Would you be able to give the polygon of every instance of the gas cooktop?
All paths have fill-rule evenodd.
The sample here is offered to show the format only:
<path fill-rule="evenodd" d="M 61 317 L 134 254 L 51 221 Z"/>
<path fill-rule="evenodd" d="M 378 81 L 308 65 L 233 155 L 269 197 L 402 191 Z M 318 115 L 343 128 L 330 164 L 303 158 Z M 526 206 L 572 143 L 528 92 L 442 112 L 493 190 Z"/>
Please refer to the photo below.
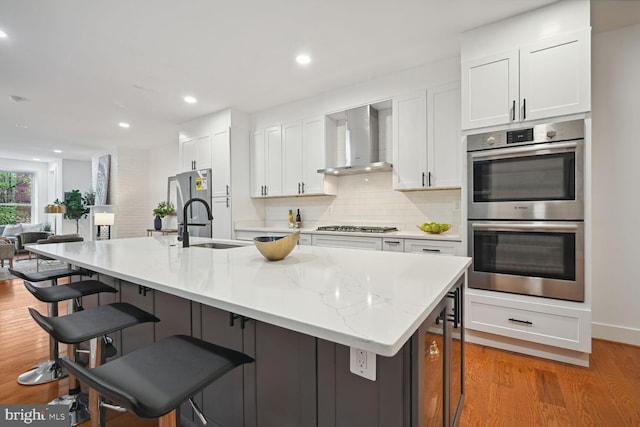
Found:
<path fill-rule="evenodd" d="M 334 225 L 330 226 L 319 226 L 316 231 L 327 231 L 350 232 L 378 233 L 383 233 L 387 232 L 398 231 L 397 227 L 386 227 L 364 226 L 342 225 Z"/>

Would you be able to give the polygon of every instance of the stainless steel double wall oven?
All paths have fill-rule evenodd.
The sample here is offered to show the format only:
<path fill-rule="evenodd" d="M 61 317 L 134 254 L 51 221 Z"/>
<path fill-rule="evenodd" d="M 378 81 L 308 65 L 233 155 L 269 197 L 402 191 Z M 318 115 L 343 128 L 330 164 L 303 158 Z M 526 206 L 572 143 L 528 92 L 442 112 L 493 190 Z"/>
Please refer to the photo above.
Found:
<path fill-rule="evenodd" d="M 493 132 L 467 136 L 468 193 L 468 223 L 469 253 L 473 258 L 468 287 L 584 302 L 584 120 L 576 120 L 541 125 L 515 130 Z"/>

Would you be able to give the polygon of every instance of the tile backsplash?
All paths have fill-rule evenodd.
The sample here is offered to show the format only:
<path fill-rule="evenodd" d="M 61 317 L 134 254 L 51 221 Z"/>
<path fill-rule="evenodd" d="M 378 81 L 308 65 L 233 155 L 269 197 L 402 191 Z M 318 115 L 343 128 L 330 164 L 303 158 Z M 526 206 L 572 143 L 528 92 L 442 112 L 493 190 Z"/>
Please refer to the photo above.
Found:
<path fill-rule="evenodd" d="M 297 197 L 264 199 L 265 212 L 264 225 L 268 227 L 287 226 L 288 209 L 300 210 L 304 227 L 315 227 L 321 225 L 341 224 L 350 225 L 393 226 L 406 230 L 412 230 L 419 224 L 433 221 L 441 223 L 449 223 L 453 225 L 452 231 L 458 234 L 461 220 L 460 215 L 461 193 L 460 189 L 401 192 L 392 190 L 392 171 L 367 174 L 338 177 L 338 196 Z"/>

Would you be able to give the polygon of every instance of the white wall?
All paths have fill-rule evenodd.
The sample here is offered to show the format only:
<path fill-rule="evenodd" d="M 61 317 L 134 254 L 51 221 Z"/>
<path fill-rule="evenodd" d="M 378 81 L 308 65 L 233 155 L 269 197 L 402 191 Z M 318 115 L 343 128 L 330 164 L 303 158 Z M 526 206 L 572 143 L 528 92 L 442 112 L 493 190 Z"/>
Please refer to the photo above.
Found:
<path fill-rule="evenodd" d="M 91 161 L 72 160 L 64 159 L 62 162 L 62 197 L 64 197 L 64 193 L 76 189 L 83 195 L 93 188 L 91 170 Z M 76 220 L 62 220 L 62 230 L 57 230 L 57 234 L 63 234 L 76 233 Z M 90 222 L 88 218 L 84 218 L 78 221 L 78 232 L 86 239 L 89 235 L 89 224 Z"/>
<path fill-rule="evenodd" d="M 592 41 L 593 158 L 592 162 L 593 202 L 593 336 L 600 338 L 640 345 L 640 271 L 638 264 L 640 234 L 638 230 L 640 206 L 637 186 L 640 181 L 640 141 L 637 130 L 640 65 L 640 24 L 604 33 L 594 34 Z"/>
<path fill-rule="evenodd" d="M 146 208 L 148 228 L 153 228 L 153 216 L 152 212 L 157 206 L 160 201 L 166 200 L 167 196 L 167 185 L 169 176 L 175 176 L 178 171 L 179 165 L 179 148 L 176 134 L 176 142 L 155 147 L 148 152 L 149 177 L 147 185 L 149 202 Z M 170 216 L 163 219 L 165 228 L 177 228 L 177 216 Z"/>

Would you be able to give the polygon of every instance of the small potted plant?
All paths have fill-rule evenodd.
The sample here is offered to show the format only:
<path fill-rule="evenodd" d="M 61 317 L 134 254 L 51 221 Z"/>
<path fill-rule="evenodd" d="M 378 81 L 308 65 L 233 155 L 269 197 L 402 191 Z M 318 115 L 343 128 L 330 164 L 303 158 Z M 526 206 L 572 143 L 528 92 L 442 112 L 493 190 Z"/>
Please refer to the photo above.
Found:
<path fill-rule="evenodd" d="M 162 220 L 165 216 L 173 214 L 175 212 L 175 208 L 171 202 L 161 201 L 155 209 L 153 209 L 153 215 L 155 216 L 154 223 L 154 227 L 157 231 L 162 229 Z"/>

